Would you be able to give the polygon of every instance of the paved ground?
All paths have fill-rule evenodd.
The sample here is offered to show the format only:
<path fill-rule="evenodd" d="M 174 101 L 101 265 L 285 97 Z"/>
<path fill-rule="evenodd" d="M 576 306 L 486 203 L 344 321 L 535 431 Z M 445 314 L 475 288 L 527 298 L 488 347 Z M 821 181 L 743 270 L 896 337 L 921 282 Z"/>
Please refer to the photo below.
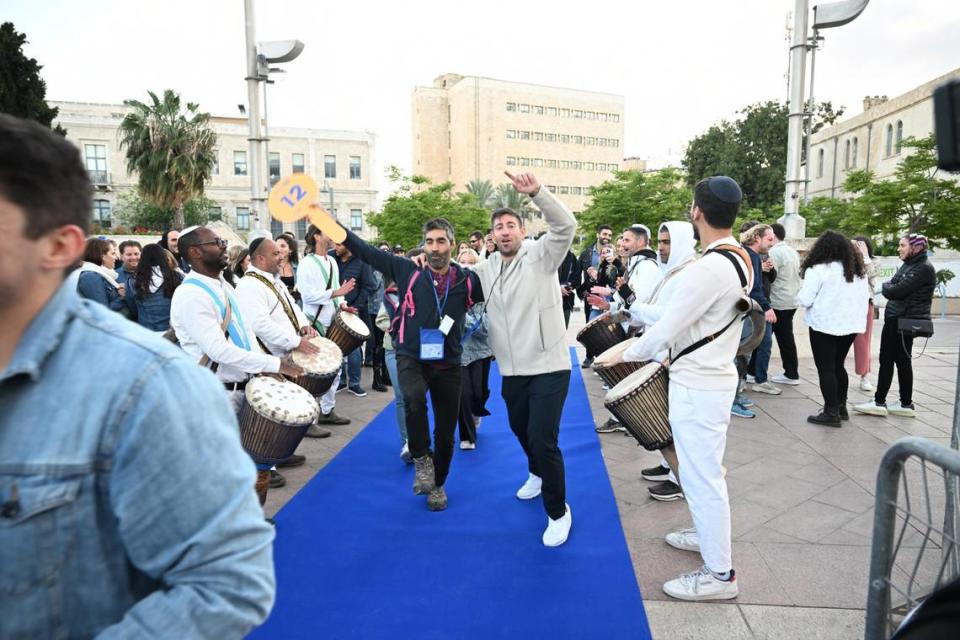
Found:
<path fill-rule="evenodd" d="M 953 412 L 960 320 L 937 320 L 937 335 L 931 339 L 923 356 L 914 361 L 917 419 L 855 416 L 840 429 L 817 427 L 804 420 L 818 409 L 820 400 L 812 358 L 801 357 L 801 386 L 784 388 L 782 396 L 748 393 L 756 400 L 754 420 L 732 419 L 725 459 L 733 520 L 734 562 L 742 589 L 738 599 L 722 604 L 684 603 L 670 600 L 660 589 L 663 582 L 702 564 L 698 555 L 676 550 L 662 542 L 665 532 L 691 525 L 686 502 L 659 503 L 650 499 L 640 469 L 658 464 L 658 457 L 637 446 L 633 439 L 618 433 L 600 435 L 602 449 L 653 633 L 655 638 L 862 638 L 873 515 L 873 497 L 877 465 L 888 444 L 908 435 L 919 435 L 948 446 Z M 337 428 L 332 438 L 305 441 L 299 450 L 309 458 L 304 467 L 284 471 L 289 485 L 270 492 L 266 511 L 274 513 L 390 401 L 393 394 L 372 392 L 363 400 L 340 392 L 337 411 L 354 419 L 350 426 Z M 606 419 L 600 379 L 585 372 L 587 391 L 598 423 Z M 574 347 L 576 331 L 583 325 L 583 314 L 575 312 L 567 337 Z M 868 396 L 852 387 L 850 402 L 863 402 Z M 781 372 L 776 348 L 770 374 Z M 806 344 L 805 328 L 798 322 L 798 342 Z M 875 330 L 874 363 L 878 350 L 879 326 Z M 364 369 L 364 384 L 369 386 L 370 369 Z M 896 401 L 896 380 L 889 402 Z"/>

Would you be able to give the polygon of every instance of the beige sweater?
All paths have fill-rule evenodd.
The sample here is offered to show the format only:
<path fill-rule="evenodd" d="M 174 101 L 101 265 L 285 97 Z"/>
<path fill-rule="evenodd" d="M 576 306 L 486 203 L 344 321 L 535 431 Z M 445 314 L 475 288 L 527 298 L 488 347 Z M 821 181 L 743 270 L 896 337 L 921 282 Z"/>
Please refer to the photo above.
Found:
<path fill-rule="evenodd" d="M 505 264 L 500 253 L 495 253 L 474 268 L 479 275 L 486 300 L 490 343 L 502 376 L 533 375 L 571 369 L 570 358 L 565 339 L 566 332 L 557 272 L 572 244 L 577 226 L 575 216 L 544 187 L 533 199 L 548 224 L 548 232 L 538 240 L 526 240 L 513 260 Z"/>

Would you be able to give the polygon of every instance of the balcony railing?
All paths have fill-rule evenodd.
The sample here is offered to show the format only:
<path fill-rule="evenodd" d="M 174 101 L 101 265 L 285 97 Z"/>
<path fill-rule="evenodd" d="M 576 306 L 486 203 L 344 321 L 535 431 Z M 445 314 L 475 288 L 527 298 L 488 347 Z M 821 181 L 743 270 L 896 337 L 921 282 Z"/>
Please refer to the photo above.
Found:
<path fill-rule="evenodd" d="M 90 181 L 96 186 L 109 186 L 112 182 L 110 173 L 105 171 L 89 170 Z"/>

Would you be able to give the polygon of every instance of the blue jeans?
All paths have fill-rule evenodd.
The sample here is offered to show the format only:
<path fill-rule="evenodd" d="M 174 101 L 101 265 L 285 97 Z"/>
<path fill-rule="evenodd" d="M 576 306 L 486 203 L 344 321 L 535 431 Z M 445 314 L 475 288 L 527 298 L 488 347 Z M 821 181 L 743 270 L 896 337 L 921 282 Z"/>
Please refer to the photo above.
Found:
<path fill-rule="evenodd" d="M 763 338 L 753 354 L 754 362 L 754 367 L 756 383 L 761 384 L 766 382 L 768 378 L 768 368 L 772 350 L 773 334 L 772 324 L 767 322 Z"/>
<path fill-rule="evenodd" d="M 402 444 L 407 444 L 407 433 L 405 419 L 405 402 L 400 388 L 397 370 L 396 353 L 393 349 L 384 351 L 386 365 L 391 383 L 394 393 L 396 406 L 395 411 L 398 428 Z"/>
<path fill-rule="evenodd" d="M 361 371 L 363 354 L 362 353 L 362 347 L 359 347 L 346 356 L 347 363 L 342 367 L 341 379 L 347 378 L 349 387 L 359 386 L 361 379 Z"/>

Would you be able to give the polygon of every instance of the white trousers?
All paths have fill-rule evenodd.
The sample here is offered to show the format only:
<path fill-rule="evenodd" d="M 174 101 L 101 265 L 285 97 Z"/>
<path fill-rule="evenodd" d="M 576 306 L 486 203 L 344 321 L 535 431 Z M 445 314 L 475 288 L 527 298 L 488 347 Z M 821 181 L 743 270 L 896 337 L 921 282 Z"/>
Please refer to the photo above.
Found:
<path fill-rule="evenodd" d="M 731 523 L 728 492 L 721 465 L 725 449 L 727 429 L 730 421 L 730 410 L 736 391 L 737 381 L 733 378 L 728 391 L 706 391 L 688 388 L 671 380 L 669 384 L 669 419 L 673 432 L 680 468 L 680 480 L 700 541 L 701 554 L 708 569 L 717 573 L 723 573 L 732 569 L 731 544 Z"/>
<path fill-rule="evenodd" d="M 338 369 L 332 385 L 329 390 L 320 397 L 320 407 L 323 414 L 329 414 L 334 409 L 336 401 L 336 398 L 335 398 L 341 375 L 341 369 Z"/>

